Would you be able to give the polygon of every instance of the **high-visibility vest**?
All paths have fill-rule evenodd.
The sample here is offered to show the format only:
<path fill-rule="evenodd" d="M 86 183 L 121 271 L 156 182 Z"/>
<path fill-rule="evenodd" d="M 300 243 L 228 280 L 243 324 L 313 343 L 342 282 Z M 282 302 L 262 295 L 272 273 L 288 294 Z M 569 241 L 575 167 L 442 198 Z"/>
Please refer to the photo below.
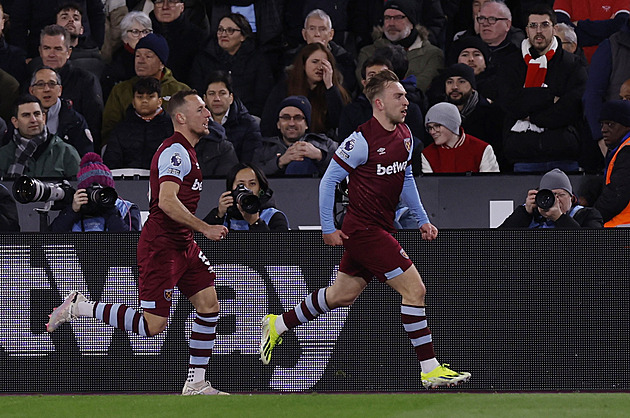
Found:
<path fill-rule="evenodd" d="M 610 220 L 604 224 L 605 227 L 630 226 L 630 201 L 627 206 L 618 214 Z M 606 180 L 605 184 L 607 185 L 610 183 L 610 179 L 617 156 L 622 148 L 626 146 L 630 145 L 630 136 L 628 136 L 619 146 L 617 150 L 610 161 L 607 168 L 606 175 Z"/>

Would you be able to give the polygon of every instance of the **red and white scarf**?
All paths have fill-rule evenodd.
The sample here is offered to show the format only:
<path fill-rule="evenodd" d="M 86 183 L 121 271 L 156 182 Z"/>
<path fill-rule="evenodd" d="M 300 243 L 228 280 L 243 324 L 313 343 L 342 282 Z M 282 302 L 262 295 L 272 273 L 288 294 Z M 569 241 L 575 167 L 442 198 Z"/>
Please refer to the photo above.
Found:
<path fill-rule="evenodd" d="M 533 59 L 530 53 L 531 44 L 527 38 L 523 40 L 521 47 L 524 60 L 527 65 L 527 71 L 524 86 L 525 88 L 536 87 L 546 87 L 545 83 L 546 72 L 547 74 L 548 61 L 552 59 L 558 46 L 557 38 L 554 36 L 549 50 L 544 54 L 535 59 Z"/>

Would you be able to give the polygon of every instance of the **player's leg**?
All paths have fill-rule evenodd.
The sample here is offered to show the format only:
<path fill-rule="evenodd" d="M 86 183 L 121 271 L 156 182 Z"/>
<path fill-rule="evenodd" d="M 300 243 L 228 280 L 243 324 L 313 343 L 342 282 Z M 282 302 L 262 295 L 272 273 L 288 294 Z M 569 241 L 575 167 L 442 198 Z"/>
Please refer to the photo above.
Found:
<path fill-rule="evenodd" d="M 400 275 L 389 279 L 386 283 L 402 296 L 401 317 L 404 328 L 411 341 L 422 369 L 422 382 L 425 387 L 449 386 L 458 384 L 470 379 L 470 373 L 465 372 L 459 373 L 448 369 L 447 365 L 441 365 L 436 358 L 432 341 L 432 335 L 427 323 L 425 308 L 425 297 L 426 289 L 419 273 L 413 264 Z"/>
<path fill-rule="evenodd" d="M 264 317 L 262 323 L 262 333 L 260 347 L 261 360 L 265 364 L 269 364 L 273 348 L 282 342 L 281 335 L 288 330 L 315 319 L 320 315 L 326 313 L 335 308 L 351 305 L 367 285 L 366 280 L 360 277 L 350 275 L 339 271 L 333 284 L 327 288 L 322 288 L 310 294 L 301 302 L 292 309 L 280 315 L 269 314 Z"/>

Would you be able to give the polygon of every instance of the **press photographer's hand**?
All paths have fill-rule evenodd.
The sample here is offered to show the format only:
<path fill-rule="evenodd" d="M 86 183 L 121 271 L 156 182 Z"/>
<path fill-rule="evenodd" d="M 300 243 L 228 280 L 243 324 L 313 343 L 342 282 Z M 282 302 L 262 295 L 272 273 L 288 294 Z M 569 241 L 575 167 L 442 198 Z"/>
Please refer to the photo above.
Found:
<path fill-rule="evenodd" d="M 72 209 L 76 214 L 80 211 L 82 206 L 88 203 L 88 198 L 87 194 L 86 189 L 78 189 L 74 194 L 72 202 Z"/>
<path fill-rule="evenodd" d="M 231 194 L 233 192 L 229 191 L 227 191 L 222 193 L 219 199 L 218 204 L 218 211 L 217 215 L 219 218 L 223 218 L 227 212 L 228 208 L 232 206 L 234 202 L 234 200 Z"/>
<path fill-rule="evenodd" d="M 528 191 L 528 194 L 525 203 L 525 208 L 528 214 L 533 214 L 534 209 L 538 208 L 537 207 L 535 200 L 538 191 L 536 189 L 532 189 Z"/>

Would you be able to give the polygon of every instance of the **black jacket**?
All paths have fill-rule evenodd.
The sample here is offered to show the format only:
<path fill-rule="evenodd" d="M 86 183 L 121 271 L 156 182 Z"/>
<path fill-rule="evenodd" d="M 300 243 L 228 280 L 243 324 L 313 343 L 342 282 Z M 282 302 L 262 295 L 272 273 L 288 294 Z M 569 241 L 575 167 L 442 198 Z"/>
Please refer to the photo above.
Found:
<path fill-rule="evenodd" d="M 235 98 L 230 108 L 227 120 L 223 125 L 227 139 L 232 143 L 237 156 L 240 162 L 248 163 L 252 161 L 255 151 L 262 145 L 262 138 L 258 121 L 251 116 L 247 109 L 239 99 Z"/>
<path fill-rule="evenodd" d="M 231 168 L 236 165 L 239 161 L 233 146 L 231 142 L 226 139 L 223 127 L 210 119 L 209 127 L 210 132 L 207 136 L 202 137 L 195 147 L 198 162 L 204 178 L 211 177 L 225 177 Z"/>
<path fill-rule="evenodd" d="M 66 142 L 74 146 L 82 157 L 86 152 L 94 152 L 94 147 L 92 134 L 83 115 L 74 110 L 71 102 L 61 98 L 61 107 L 59 113 L 59 122 L 56 134 L 58 136 Z"/>
<path fill-rule="evenodd" d="M 562 214 L 554 224 L 556 229 L 568 229 L 591 228 L 603 228 L 603 223 L 602 216 L 596 208 L 585 207 L 578 210 L 572 217 L 567 214 Z M 500 229 L 511 228 L 528 228 L 534 219 L 541 223 L 545 221 L 536 209 L 532 215 L 528 213 L 523 205 L 519 205 L 514 211 L 499 227 Z"/>
<path fill-rule="evenodd" d="M 173 135 L 173 126 L 170 116 L 164 111 L 150 121 L 146 121 L 137 115 L 132 105 L 127 109 L 125 119 L 116 126 L 110 135 L 103 158 L 104 162 L 110 169 L 127 168 L 135 168 L 150 169 L 152 157 L 163 140 Z"/>
<path fill-rule="evenodd" d="M 11 75 L 21 84 L 28 81 L 29 73 L 27 72 L 26 57 L 26 53 L 21 48 L 11 45 L 6 42 L 5 37 L 0 34 L 0 68 Z"/>
<path fill-rule="evenodd" d="M 104 102 L 106 102 L 109 95 L 115 84 L 122 81 L 127 80 L 135 76 L 135 53 L 127 49 L 127 48 L 124 44 L 113 54 L 111 63 L 105 66 L 100 80 L 102 85 Z"/>
<path fill-rule="evenodd" d="M 0 184 L 0 232 L 20 232 L 19 218 L 16 203 L 8 189 L 5 186 Z"/>
<path fill-rule="evenodd" d="M 258 116 L 262 114 L 264 104 L 274 84 L 273 73 L 265 55 L 255 47 L 254 40 L 247 39 L 233 56 L 222 49 L 214 38 L 205 49 L 199 53 L 192 64 L 190 72 L 190 85 L 199 92 L 205 92 L 207 87 L 207 76 L 210 71 L 221 70 L 230 73 L 235 96 L 241 100 L 251 114 Z"/>

